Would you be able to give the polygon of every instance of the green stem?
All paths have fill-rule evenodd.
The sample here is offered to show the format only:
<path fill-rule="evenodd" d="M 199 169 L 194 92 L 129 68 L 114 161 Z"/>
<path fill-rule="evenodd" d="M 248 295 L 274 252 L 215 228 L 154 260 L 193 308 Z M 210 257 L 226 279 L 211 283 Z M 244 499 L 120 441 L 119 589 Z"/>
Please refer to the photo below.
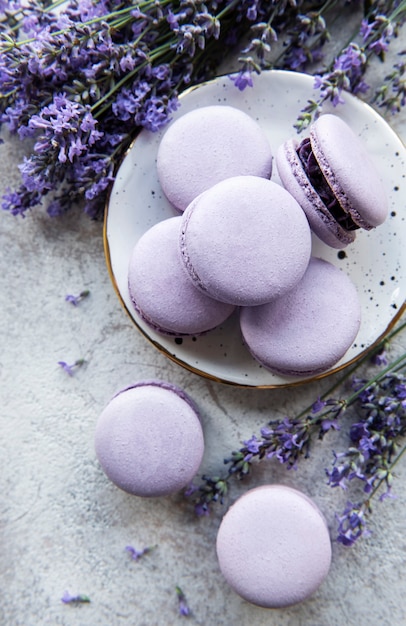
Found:
<path fill-rule="evenodd" d="M 102 15 L 80 23 L 81 26 L 91 26 L 98 23 L 103 22 L 109 23 L 109 20 L 116 19 L 125 15 L 127 15 L 128 19 L 121 22 L 120 28 L 135 19 L 131 15 L 131 11 L 138 7 L 142 11 L 154 6 L 154 2 L 143 2 L 131 6 Z M 8 51 L 13 47 L 19 48 L 25 45 L 35 42 L 37 38 L 33 37 L 18 41 L 14 41 L 12 47 L 11 45 L 7 48 L 3 48 L 2 52 Z M 53 37 L 65 34 L 71 29 L 67 28 L 52 32 Z M 161 6 L 168 4 L 171 0 L 161 0 Z M 67 0 L 57 0 L 57 2 L 61 4 Z"/>
<path fill-rule="evenodd" d="M 372 349 L 367 351 L 356 363 L 345 370 L 345 374 L 338 379 L 334 384 L 325 391 L 321 397 L 321 400 L 325 400 L 331 397 L 332 393 L 342 385 L 364 362 L 370 359 L 371 355 L 379 351 L 385 344 L 389 342 L 406 327 L 406 321 L 397 327 L 386 336 Z M 311 412 L 313 405 L 310 405 L 297 415 L 298 419 Z M 401 308 L 406 312 L 406 304 Z M 355 394 L 352 394 L 355 396 L 353 402 L 356 398 Z M 357 395 L 362 392 L 360 390 Z M 405 353 L 402 357 L 405 358 Z"/>
<path fill-rule="evenodd" d="M 100 106 L 105 102 L 135 76 L 138 72 L 161 56 L 170 49 L 169 43 L 165 43 L 155 48 L 153 53 L 149 54 L 147 58 L 144 62 L 137 66 L 130 72 L 127 74 L 119 81 L 91 107 L 92 113 L 96 112 L 94 117 L 99 118 L 111 106 L 108 104 L 99 111 Z"/>
<path fill-rule="evenodd" d="M 370 502 L 374 497 L 381 487 L 384 482 L 385 484 L 386 478 L 381 478 L 371 492 L 367 500 L 364 501 L 364 505 L 368 508 L 370 508 Z M 389 466 L 388 470 L 392 473 L 393 469 L 397 464 L 406 451 L 406 444 L 405 444 L 393 462 Z"/>
<path fill-rule="evenodd" d="M 350 406 L 358 397 L 363 391 L 386 376 L 389 372 L 398 371 L 402 368 L 397 367 L 402 364 L 406 365 L 406 353 L 403 354 L 379 372 L 376 376 L 369 380 L 358 390 L 348 398 L 346 402 L 346 406 Z"/>

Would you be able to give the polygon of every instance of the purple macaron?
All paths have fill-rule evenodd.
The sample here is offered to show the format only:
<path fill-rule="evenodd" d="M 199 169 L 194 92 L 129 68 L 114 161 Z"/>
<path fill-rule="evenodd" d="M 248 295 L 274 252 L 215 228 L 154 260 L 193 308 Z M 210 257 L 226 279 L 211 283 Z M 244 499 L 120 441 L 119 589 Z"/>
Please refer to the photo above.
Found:
<path fill-rule="evenodd" d="M 182 216 L 180 246 L 184 265 L 196 287 L 217 300 L 236 305 L 258 305 L 280 296 L 292 288 L 302 277 L 309 261 L 311 249 L 311 234 L 305 215 L 296 201 L 282 186 L 264 178 L 253 176 L 236 176 L 219 182 L 201 195 L 190 204 Z"/>
<path fill-rule="evenodd" d="M 327 261 L 317 258 L 311 258 L 308 268 L 301 281 L 290 291 L 281 298 L 258 307 L 245 307 L 240 310 L 240 326 L 245 343 L 256 360 L 269 370 L 285 376 L 307 376 L 319 374 L 329 369 L 341 359 L 352 344 L 359 330 L 361 317 L 361 307 L 356 287 L 345 273 Z"/>
<path fill-rule="evenodd" d="M 354 241 L 359 228 L 369 230 L 378 226 L 385 221 L 388 211 L 388 198 L 378 171 L 364 144 L 348 125 L 336 115 L 323 114 L 310 127 L 310 136 L 303 139 L 300 143 L 295 139 L 289 139 L 279 147 L 276 157 L 277 169 L 283 185 L 296 199 L 302 207 L 315 234 L 326 244 L 335 248 L 343 248 Z"/>
<path fill-rule="evenodd" d="M 150 497 L 169 495 L 178 491 L 187 486 L 195 476 L 201 463 L 204 451 L 204 442 L 202 429 L 197 409 L 190 397 L 180 388 L 163 380 L 139 381 L 132 386 L 122 390 L 113 397 L 99 416 L 95 433 L 95 451 L 101 466 L 108 478 L 117 486 L 128 493 L 139 496 Z"/>
<path fill-rule="evenodd" d="M 331 564 L 331 543 L 326 522 L 317 505 L 305 494 L 284 485 L 266 485 L 248 491 L 233 504 L 225 515 L 218 530 L 216 547 L 220 570 L 231 588 L 247 601 L 265 608 L 280 608 L 299 603 L 313 594 L 326 578 Z"/>
<path fill-rule="evenodd" d="M 197 289 L 192 283 L 183 266 L 179 249 L 179 237 L 182 218 L 178 216 L 160 222 L 149 229 L 138 241 L 131 256 L 128 273 L 128 284 L 129 292 L 134 308 L 143 320 L 158 332 L 170 335 L 198 335 L 217 327 L 229 317 L 235 306 L 217 301 Z"/>
<path fill-rule="evenodd" d="M 270 178 L 272 171 L 272 150 L 264 132 L 257 122 L 246 113 L 232 106 L 214 105 L 199 108 L 185 114 L 170 124 L 159 145 L 157 156 L 157 168 L 158 178 L 165 194 L 174 207 L 182 212 L 195 197 L 218 182 L 226 178 L 239 175 L 252 175 Z"/>

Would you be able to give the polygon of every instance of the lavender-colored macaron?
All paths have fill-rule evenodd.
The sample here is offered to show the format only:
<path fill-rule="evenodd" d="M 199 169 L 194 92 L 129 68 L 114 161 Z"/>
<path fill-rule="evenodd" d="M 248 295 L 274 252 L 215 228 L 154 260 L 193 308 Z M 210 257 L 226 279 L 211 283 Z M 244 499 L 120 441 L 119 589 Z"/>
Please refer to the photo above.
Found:
<path fill-rule="evenodd" d="M 197 410 L 191 398 L 180 388 L 164 381 L 153 380 L 138 382 L 115 395 L 103 410 L 98 420 L 95 433 L 95 447 L 97 456 L 102 468 L 110 480 L 121 489 L 133 495 L 149 497 L 169 495 L 180 490 L 189 484 L 196 474 L 200 465 L 204 450 L 204 442 L 202 429 Z"/>
<path fill-rule="evenodd" d="M 358 332 L 361 318 L 361 307 L 356 287 L 345 273 L 327 261 L 312 257 L 303 279 L 290 291 L 281 298 L 258 307 L 243 307 L 240 312 L 240 326 L 245 343 L 256 360 L 273 372 L 287 376 L 308 376 L 321 373 L 329 369 L 341 359 L 352 344 Z"/>
<path fill-rule="evenodd" d="M 336 115 L 326 114 L 319 117 L 310 128 L 310 136 L 303 139 L 301 143 L 294 139 L 287 140 L 277 151 L 276 160 L 278 172 L 284 186 L 297 200 L 305 212 L 314 233 L 326 244 L 335 248 L 343 248 L 354 241 L 358 228 L 369 230 L 383 223 L 388 213 L 388 202 L 387 195 L 378 171 L 363 142 L 343 120 Z"/>
<path fill-rule="evenodd" d="M 183 261 L 195 286 L 217 300 L 236 305 L 258 305 L 280 296 L 292 288 L 303 276 L 310 258 L 311 246 L 310 228 L 303 212 L 294 198 L 281 186 L 264 178 L 252 176 L 237 176 L 221 181 L 205 192 L 189 205 L 182 217 L 180 244 Z"/>
<path fill-rule="evenodd" d="M 182 212 L 195 197 L 221 180 L 235 175 L 253 175 L 270 178 L 272 171 L 272 154 L 270 145 L 263 130 L 256 121 L 243 111 L 231 106 L 214 105 L 199 108 L 185 114 L 170 124 L 159 145 L 157 156 L 157 168 L 158 178 L 165 194 L 174 207 Z"/>
<path fill-rule="evenodd" d="M 267 608 L 281 608 L 301 602 L 314 593 L 327 576 L 331 562 L 331 543 L 326 522 L 321 512 L 315 503 L 303 493 L 283 485 L 266 485 L 248 491 L 233 504 L 224 517 L 219 528 L 216 547 L 220 569 L 226 580 L 236 593 L 249 602 Z"/>
<path fill-rule="evenodd" d="M 128 279 L 129 292 L 133 306 L 142 319 L 158 332 L 171 335 L 198 335 L 210 330 L 221 324 L 234 311 L 234 306 L 217 301 L 200 291 L 193 285 L 184 269 L 179 249 L 179 237 L 182 218 L 178 216 L 163 221 L 150 228 L 139 240 L 134 248 L 129 264 Z"/>

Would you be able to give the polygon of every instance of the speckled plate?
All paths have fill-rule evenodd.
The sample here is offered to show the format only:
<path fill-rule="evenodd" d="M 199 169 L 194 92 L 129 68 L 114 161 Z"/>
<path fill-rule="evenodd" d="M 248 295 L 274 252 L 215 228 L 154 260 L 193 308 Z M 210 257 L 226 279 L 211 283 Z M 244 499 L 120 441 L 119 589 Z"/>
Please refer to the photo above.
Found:
<path fill-rule="evenodd" d="M 241 339 L 237 313 L 224 324 L 203 336 L 182 338 L 166 337 L 155 332 L 140 319 L 132 307 L 127 288 L 127 268 L 133 248 L 140 236 L 155 223 L 177 214 L 164 197 L 156 173 L 156 154 L 163 132 L 155 133 L 142 131 L 126 155 L 117 173 L 106 210 L 104 233 L 105 250 L 108 268 L 119 299 L 139 330 L 163 353 L 183 367 L 210 379 L 236 385 L 270 388 L 288 386 L 313 380 L 308 378 L 287 378 L 275 375 L 262 367 L 250 356 Z M 382 337 L 400 316 L 404 307 L 406 283 L 404 271 L 406 266 L 405 223 L 406 177 L 406 149 L 402 142 L 385 121 L 370 107 L 351 95 L 345 95 L 345 104 L 332 111 L 344 119 L 364 141 L 380 169 L 390 200 L 390 214 L 384 225 L 370 232 L 358 231 L 356 242 L 342 251 L 333 250 L 314 238 L 312 253 L 329 261 L 346 271 L 358 288 L 362 306 L 362 324 L 355 342 L 340 362 L 331 370 L 317 377 L 326 376 L 353 362 Z M 293 126 L 302 107 L 313 97 L 313 78 L 307 75 L 282 71 L 269 71 L 255 77 L 254 87 L 240 92 L 228 77 L 222 77 L 185 92 L 174 119 L 195 108 L 216 104 L 226 104 L 242 109 L 258 121 L 266 133 L 274 152 L 285 139 L 296 134 Z M 280 183 L 275 166 L 272 179 Z"/>

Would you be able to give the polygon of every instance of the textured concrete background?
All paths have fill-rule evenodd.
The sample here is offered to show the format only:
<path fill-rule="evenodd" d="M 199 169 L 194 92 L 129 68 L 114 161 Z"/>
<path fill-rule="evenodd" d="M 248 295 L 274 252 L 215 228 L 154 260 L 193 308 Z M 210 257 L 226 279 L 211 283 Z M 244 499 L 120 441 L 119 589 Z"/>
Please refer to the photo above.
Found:
<path fill-rule="evenodd" d="M 297 412 L 330 386 L 331 379 L 290 390 L 245 390 L 214 383 L 187 372 L 161 355 L 139 334 L 119 304 L 108 275 L 103 253 L 102 226 L 76 211 L 54 221 L 39 210 L 23 220 L 0 214 L 0 465 L 0 625 L 5 626 L 74 626 L 169 625 L 179 623 L 175 585 L 182 587 L 192 612 L 189 623 L 203 625 L 343 626 L 349 624 L 391 626 L 406 625 L 405 565 L 406 545 L 406 462 L 396 470 L 395 499 L 376 504 L 371 520 L 372 536 L 350 549 L 333 542 L 333 564 L 328 578 L 311 599 L 293 608 L 271 611 L 249 605 L 230 590 L 219 573 L 215 555 L 215 533 L 228 504 L 218 506 L 210 518 L 196 519 L 188 503 L 179 496 L 150 500 L 132 497 L 115 488 L 104 476 L 94 455 L 93 437 L 96 420 L 105 404 L 117 389 L 141 378 L 159 377 L 182 386 L 196 401 L 201 410 L 207 449 L 200 472 L 216 473 L 222 470 L 222 459 L 271 418 Z M 274 463 L 263 464 L 244 484 L 232 486 L 230 502 L 250 486 L 279 481 L 297 487 L 313 497 L 326 516 L 334 540 L 336 524 L 334 514 L 345 506 L 346 494 L 327 487 L 324 473 L 347 430 L 345 426 L 340 434 L 326 438 L 293 473 Z M 18 183 L 17 163 L 21 160 L 23 146 L 8 138 L 1 148 L 0 187 Z M 89 595 L 91 603 L 77 606 L 65 605 L 60 601 L 64 591 Z M 84 357 L 86 364 L 71 378 L 56 364 L 60 360 L 70 362 Z M 156 549 L 135 563 L 124 549 L 129 543 L 139 549 L 154 544 Z M 64 300 L 67 293 L 76 294 L 87 287 L 92 295 L 75 308 Z M 406 114 L 389 121 L 400 135 L 406 138 Z M 394 343 L 393 354 L 405 350 L 405 334 Z M 377 67 L 376 80 L 385 71 Z"/>

